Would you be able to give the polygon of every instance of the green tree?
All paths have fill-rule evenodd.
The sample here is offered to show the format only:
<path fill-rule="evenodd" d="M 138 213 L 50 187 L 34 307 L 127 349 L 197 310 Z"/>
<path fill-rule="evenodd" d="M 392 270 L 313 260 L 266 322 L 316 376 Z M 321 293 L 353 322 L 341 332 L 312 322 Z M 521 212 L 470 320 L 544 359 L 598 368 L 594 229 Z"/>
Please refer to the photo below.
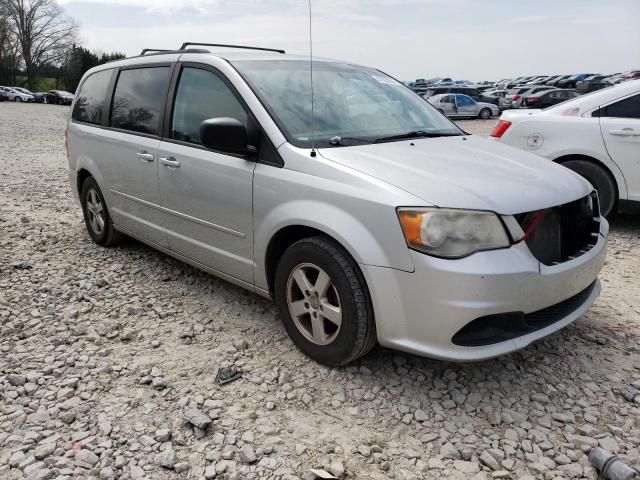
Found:
<path fill-rule="evenodd" d="M 118 53 L 103 53 L 93 52 L 83 47 L 73 46 L 68 55 L 66 61 L 61 67 L 62 73 L 62 79 L 67 90 L 71 91 L 75 91 L 84 73 L 95 66 L 103 64 L 116 59 L 125 58 L 124 54 Z"/>
<path fill-rule="evenodd" d="M 10 28 L 10 23 L 8 12 L 2 2 L 0 2 L 0 84 L 15 84 L 19 66 L 19 59 L 15 39 Z"/>
<path fill-rule="evenodd" d="M 76 40 L 78 27 L 74 20 L 66 15 L 55 0 L 0 0 L 1 7 L 6 13 L 9 25 L 9 30 L 15 39 L 24 65 L 28 87 L 34 90 L 39 68 L 46 64 L 60 65 L 64 60 L 67 53 Z"/>

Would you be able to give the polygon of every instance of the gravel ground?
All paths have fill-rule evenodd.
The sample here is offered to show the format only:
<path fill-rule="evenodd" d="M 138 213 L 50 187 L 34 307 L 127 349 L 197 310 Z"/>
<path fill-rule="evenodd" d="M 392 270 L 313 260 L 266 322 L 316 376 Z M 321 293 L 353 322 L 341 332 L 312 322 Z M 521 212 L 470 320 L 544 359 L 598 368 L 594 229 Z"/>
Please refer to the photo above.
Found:
<path fill-rule="evenodd" d="M 486 362 L 460 365 L 434 361 L 379 348 L 353 366 L 333 370 L 314 363 L 298 352 L 283 330 L 274 307 L 265 300 L 187 266 L 132 240 L 108 250 L 91 243 L 67 184 L 63 137 L 67 107 L 4 104 L 0 104 L 0 429 L 0 478 L 41 480 L 78 478 L 123 479 L 307 479 L 311 467 L 323 468 L 340 478 L 381 479 L 597 478 L 584 453 L 597 444 L 616 453 L 630 464 L 640 465 L 640 405 L 624 400 L 618 389 L 631 384 L 640 389 L 640 217 L 624 217 L 613 220 L 608 259 L 602 274 L 603 293 L 589 313 L 568 328 L 517 353 Z M 220 387 L 213 382 L 217 368 L 233 364 L 244 371 L 243 379 Z M 496 121 L 463 121 L 466 130 L 485 135 Z"/>

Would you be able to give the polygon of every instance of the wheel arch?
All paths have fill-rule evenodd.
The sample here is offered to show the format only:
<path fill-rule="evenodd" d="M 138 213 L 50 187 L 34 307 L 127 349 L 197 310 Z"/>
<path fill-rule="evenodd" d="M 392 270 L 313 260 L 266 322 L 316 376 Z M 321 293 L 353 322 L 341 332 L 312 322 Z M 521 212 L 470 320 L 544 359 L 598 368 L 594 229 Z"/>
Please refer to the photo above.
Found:
<path fill-rule="evenodd" d="M 94 177 L 93 176 L 90 171 L 85 168 L 82 168 L 78 170 L 76 177 L 76 185 L 79 198 L 82 191 L 82 189 L 83 185 L 87 178 L 92 177 Z"/>
<path fill-rule="evenodd" d="M 277 231 L 271 238 L 267 246 L 264 259 L 264 267 L 269 293 L 273 298 L 275 277 L 277 266 L 285 251 L 296 242 L 303 239 L 318 236 L 329 240 L 334 243 L 353 259 L 354 263 L 360 268 L 357 261 L 348 249 L 336 238 L 314 227 L 300 224 L 296 224 L 286 226 Z"/>
<path fill-rule="evenodd" d="M 622 194 L 624 191 L 626 199 L 626 183 L 621 184 L 620 180 L 612 170 L 610 166 L 596 158 L 587 155 L 579 154 L 568 154 L 559 157 L 553 160 L 555 163 L 562 164 L 572 160 L 580 160 L 589 162 L 603 169 L 611 178 L 616 188 L 616 206 L 619 199 L 623 198 Z M 624 182 L 624 178 L 622 178 L 622 182 Z"/>

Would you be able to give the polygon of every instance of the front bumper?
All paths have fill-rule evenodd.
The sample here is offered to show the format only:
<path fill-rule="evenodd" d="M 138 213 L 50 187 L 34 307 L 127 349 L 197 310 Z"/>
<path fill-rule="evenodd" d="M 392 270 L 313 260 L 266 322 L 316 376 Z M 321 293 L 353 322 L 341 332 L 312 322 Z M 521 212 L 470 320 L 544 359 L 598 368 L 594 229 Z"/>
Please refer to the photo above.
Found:
<path fill-rule="evenodd" d="M 555 266 L 545 266 L 535 259 L 523 241 L 510 248 L 477 253 L 465 258 L 454 260 L 438 259 L 414 251 L 410 252 L 416 270 L 412 273 L 386 268 L 363 265 L 362 269 L 369 287 L 374 307 L 379 343 L 384 346 L 442 360 L 467 361 L 487 359 L 517 350 L 564 327 L 579 318 L 594 302 L 601 290 L 597 277 L 604 263 L 609 226 L 604 217 L 601 222 L 600 235 L 595 246 L 582 256 Z M 548 326 L 512 339 L 488 345 L 470 347 L 455 345 L 451 339 L 463 327 L 479 317 L 510 312 L 534 313 L 562 302 L 585 290 L 594 284 L 582 303 L 569 313 Z"/>

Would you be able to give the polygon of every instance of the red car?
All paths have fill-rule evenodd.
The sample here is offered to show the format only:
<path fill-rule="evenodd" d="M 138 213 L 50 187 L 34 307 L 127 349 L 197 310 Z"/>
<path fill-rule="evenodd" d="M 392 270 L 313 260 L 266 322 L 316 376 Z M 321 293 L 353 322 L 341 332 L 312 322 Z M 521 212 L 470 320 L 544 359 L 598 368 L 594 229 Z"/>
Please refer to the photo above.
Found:
<path fill-rule="evenodd" d="M 7 94 L 1 90 L 0 91 L 0 102 L 7 101 L 9 100 Z"/>
<path fill-rule="evenodd" d="M 52 90 L 46 93 L 46 102 L 49 104 L 67 105 L 71 105 L 71 104 L 75 96 L 69 92 L 57 90 Z"/>

